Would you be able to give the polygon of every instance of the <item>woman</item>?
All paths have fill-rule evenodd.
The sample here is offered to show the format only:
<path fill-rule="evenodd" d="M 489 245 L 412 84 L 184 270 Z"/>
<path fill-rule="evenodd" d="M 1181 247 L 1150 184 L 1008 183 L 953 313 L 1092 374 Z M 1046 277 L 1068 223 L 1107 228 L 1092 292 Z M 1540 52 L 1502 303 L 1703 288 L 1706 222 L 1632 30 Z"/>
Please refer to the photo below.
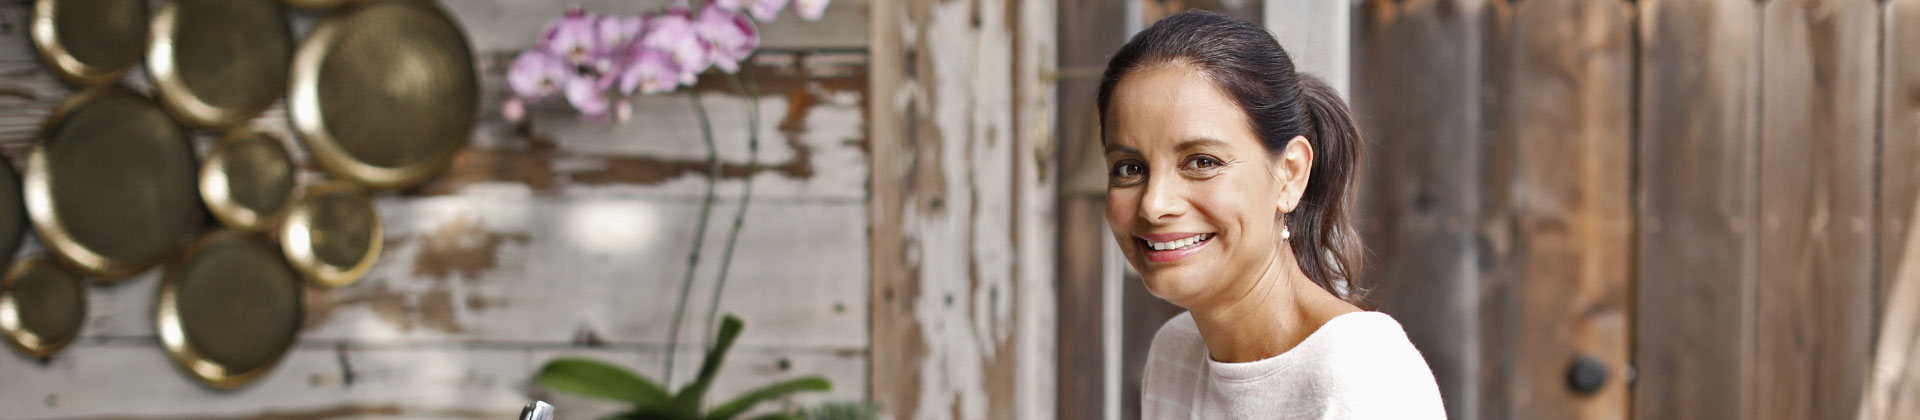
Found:
<path fill-rule="evenodd" d="M 1361 289 L 1354 283 L 1364 252 L 1352 226 L 1352 202 L 1362 143 L 1347 107 L 1335 91 L 1313 76 L 1297 73 L 1284 50 L 1268 32 L 1253 23 L 1196 10 L 1167 17 L 1133 38 L 1111 59 L 1099 91 L 1103 141 L 1109 172 L 1107 218 L 1116 241 L 1152 294 L 1188 310 L 1165 324 L 1154 337 L 1144 373 L 1142 412 L 1145 419 L 1192 418 L 1444 419 L 1442 402 L 1430 370 L 1396 321 L 1387 315 L 1360 309 Z"/>

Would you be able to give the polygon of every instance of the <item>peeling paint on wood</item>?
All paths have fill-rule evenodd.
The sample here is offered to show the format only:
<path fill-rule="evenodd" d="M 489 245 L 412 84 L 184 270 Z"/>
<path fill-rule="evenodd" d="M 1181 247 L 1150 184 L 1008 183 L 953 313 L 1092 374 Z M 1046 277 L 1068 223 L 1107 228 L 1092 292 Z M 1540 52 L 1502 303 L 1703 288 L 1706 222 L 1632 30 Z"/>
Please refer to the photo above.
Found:
<path fill-rule="evenodd" d="M 891 418 L 1038 418 L 1052 415 L 1053 379 L 1047 366 L 1053 366 L 1052 325 L 1052 195 L 1051 155 L 1052 84 L 1039 82 L 1041 70 L 1053 66 L 1052 6 L 1017 2 L 927 0 L 875 4 L 874 15 L 872 113 L 873 145 L 873 396 Z"/>

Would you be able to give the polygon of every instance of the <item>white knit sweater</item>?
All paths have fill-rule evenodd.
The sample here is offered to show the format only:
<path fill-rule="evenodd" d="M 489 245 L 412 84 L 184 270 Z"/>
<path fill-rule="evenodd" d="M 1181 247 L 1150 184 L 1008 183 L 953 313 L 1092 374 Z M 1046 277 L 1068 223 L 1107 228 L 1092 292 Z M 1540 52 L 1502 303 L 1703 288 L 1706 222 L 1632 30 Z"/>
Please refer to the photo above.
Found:
<path fill-rule="evenodd" d="M 1431 370 L 1395 320 L 1380 312 L 1355 312 L 1334 317 L 1291 350 L 1267 359 L 1244 363 L 1223 363 L 1212 360 L 1191 315 L 1186 312 L 1168 321 L 1155 335 L 1143 373 L 1142 420 L 1184 419 L 1445 419 L 1444 407 Z"/>

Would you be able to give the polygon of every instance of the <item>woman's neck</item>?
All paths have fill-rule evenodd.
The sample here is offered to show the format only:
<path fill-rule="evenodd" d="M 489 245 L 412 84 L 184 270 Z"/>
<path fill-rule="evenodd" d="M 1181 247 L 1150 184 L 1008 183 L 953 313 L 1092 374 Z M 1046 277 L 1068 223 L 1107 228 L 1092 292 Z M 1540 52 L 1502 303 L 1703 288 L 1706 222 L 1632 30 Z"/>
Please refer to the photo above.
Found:
<path fill-rule="evenodd" d="M 1220 362 L 1235 363 L 1256 361 L 1279 355 L 1295 347 L 1328 320 L 1339 315 L 1360 310 L 1323 290 L 1307 277 L 1291 256 L 1291 251 L 1283 247 L 1266 265 L 1244 288 L 1224 295 L 1215 301 L 1189 308 L 1213 359 Z"/>

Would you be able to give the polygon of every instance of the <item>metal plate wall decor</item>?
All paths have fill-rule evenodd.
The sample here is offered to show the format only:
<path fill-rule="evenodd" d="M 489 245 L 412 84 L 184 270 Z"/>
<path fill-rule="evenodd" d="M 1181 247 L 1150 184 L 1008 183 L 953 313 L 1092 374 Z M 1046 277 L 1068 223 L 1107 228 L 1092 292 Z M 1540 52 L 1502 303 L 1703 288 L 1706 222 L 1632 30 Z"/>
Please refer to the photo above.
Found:
<path fill-rule="evenodd" d="M 373 265 L 382 247 L 383 233 L 377 210 L 365 191 L 356 185 L 337 181 L 310 187 L 302 199 L 289 210 L 279 232 L 283 252 L 290 263 L 317 284 L 327 287 L 341 287 L 358 281 Z"/>
<path fill-rule="evenodd" d="M 202 219 L 196 184 L 196 159 L 187 132 L 152 101 L 119 87 L 106 87 L 87 90 L 68 99 L 52 113 L 29 154 L 23 185 L 24 199 L 31 222 L 41 241 L 64 261 L 85 274 L 114 278 L 140 271 L 171 256 L 196 232 Z"/>
<path fill-rule="evenodd" d="M 319 22 L 295 54 L 287 105 L 294 131 L 320 166 L 337 176 L 374 189 L 402 188 L 418 184 L 445 170 L 457 152 L 467 143 L 478 112 L 478 81 L 471 51 L 459 26 L 431 2 L 416 0 L 392 0 L 358 4 L 338 10 Z"/>
<path fill-rule="evenodd" d="M 34 357 L 47 357 L 59 351 L 77 337 L 85 320 L 86 306 L 85 286 L 79 278 L 58 265 L 56 261 L 43 253 L 16 260 L 0 281 L 0 330 L 15 349 Z"/>
<path fill-rule="evenodd" d="M 226 226 L 240 230 L 257 230 L 274 222 L 291 201 L 297 184 L 295 162 L 279 139 L 269 134 L 246 128 L 230 131 L 209 154 L 200 169 L 199 188 L 202 199 L 212 214 Z"/>
<path fill-rule="evenodd" d="M 264 240 L 246 233 L 228 230 L 209 234 L 199 240 L 168 269 L 158 292 L 155 317 L 162 345 L 178 365 L 203 383 L 218 388 L 234 388 L 248 383 L 273 367 L 294 342 L 303 320 L 302 289 L 298 275 Z"/>
<path fill-rule="evenodd" d="M 146 69 L 153 82 L 157 98 L 180 121 L 199 127 L 224 128 L 243 122 L 263 111 L 284 93 L 293 49 L 292 29 L 285 6 L 277 2 L 260 0 L 166 0 L 153 17 L 146 58 Z"/>
<path fill-rule="evenodd" d="M 149 11 L 147 0 L 35 0 L 30 32 L 35 47 L 48 67 L 66 81 L 79 85 L 98 85 L 114 81 L 140 60 L 147 43 Z"/>

